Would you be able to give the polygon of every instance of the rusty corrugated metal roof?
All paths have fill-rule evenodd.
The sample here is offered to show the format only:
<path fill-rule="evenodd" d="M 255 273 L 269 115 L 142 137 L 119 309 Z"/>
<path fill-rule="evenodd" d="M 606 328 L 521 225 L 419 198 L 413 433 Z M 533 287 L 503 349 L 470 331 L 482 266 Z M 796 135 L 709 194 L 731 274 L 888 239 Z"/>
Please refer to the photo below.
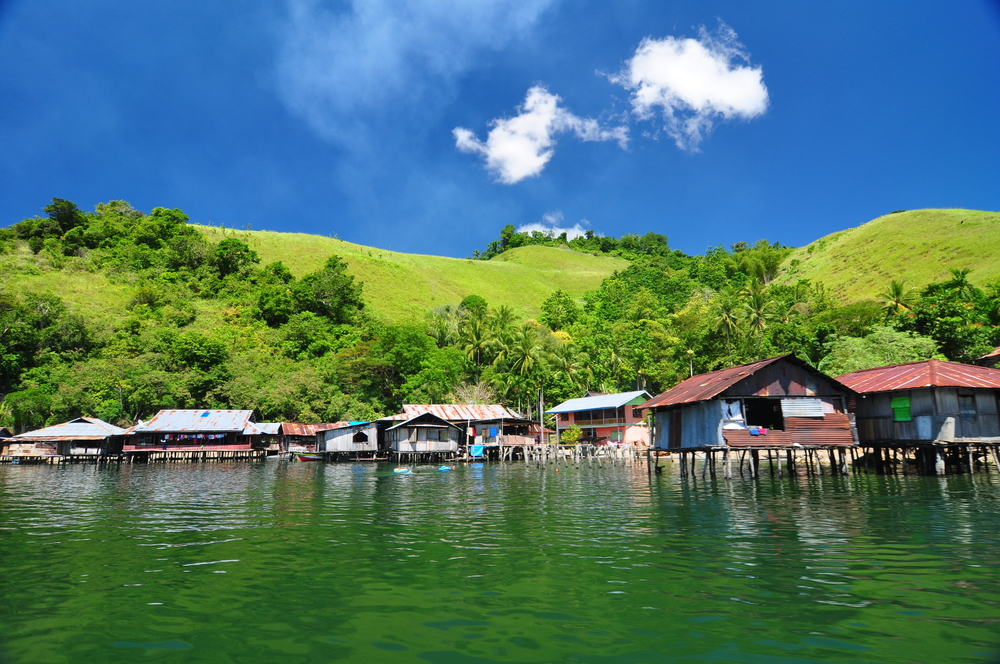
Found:
<path fill-rule="evenodd" d="M 161 410 L 149 421 L 131 428 L 129 433 L 170 432 L 242 432 L 252 420 L 253 410 Z"/>
<path fill-rule="evenodd" d="M 882 392 L 933 387 L 954 387 L 1000 389 L 1000 369 L 940 360 L 927 360 L 923 361 L 864 370 L 840 376 L 837 380 L 860 393 Z"/>
<path fill-rule="evenodd" d="M 1000 356 L 1000 347 L 997 347 L 992 351 L 976 359 L 981 360 Z"/>
<path fill-rule="evenodd" d="M 711 399 L 763 368 L 778 361 L 783 360 L 820 375 L 832 383 L 849 391 L 849 386 L 845 386 L 842 382 L 826 376 L 793 354 L 786 354 L 754 362 L 691 377 L 638 407 L 644 409 L 703 401 Z"/>
<path fill-rule="evenodd" d="M 281 430 L 284 435 L 301 436 L 314 436 L 318 431 L 339 428 L 343 426 L 347 426 L 349 422 L 323 423 L 297 423 L 283 422 L 281 425 Z"/>
<path fill-rule="evenodd" d="M 102 440 L 112 436 L 124 435 L 126 430 L 113 425 L 96 418 L 80 417 L 68 422 L 21 434 L 14 436 L 12 440 L 19 441 L 40 441 L 44 440 L 59 441 L 82 440 Z"/>
<path fill-rule="evenodd" d="M 644 403 L 640 408 L 644 409 L 686 403 L 691 403 L 711 399 L 750 375 L 780 359 L 794 357 L 793 355 L 785 355 L 757 361 L 753 363 L 742 365 L 694 376 Z"/>
<path fill-rule="evenodd" d="M 403 404 L 404 413 L 387 417 L 382 419 L 397 421 L 410 419 L 424 413 L 431 413 L 440 418 L 452 422 L 466 422 L 512 420 L 525 420 L 523 416 L 499 404 L 482 405 L 474 404 Z"/>

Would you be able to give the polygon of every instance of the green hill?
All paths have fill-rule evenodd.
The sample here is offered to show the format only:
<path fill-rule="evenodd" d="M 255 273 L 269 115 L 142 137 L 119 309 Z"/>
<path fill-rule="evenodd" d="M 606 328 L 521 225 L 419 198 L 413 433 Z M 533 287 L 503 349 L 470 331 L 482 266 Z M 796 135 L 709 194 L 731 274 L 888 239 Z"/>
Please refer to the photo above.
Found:
<path fill-rule="evenodd" d="M 823 282 L 835 296 L 851 301 L 877 297 L 891 280 L 903 279 L 908 286 L 921 287 L 949 276 L 949 269 L 971 268 L 970 281 L 979 286 L 1000 281 L 1000 213 L 957 209 L 927 209 L 891 213 L 857 227 L 831 234 L 793 252 L 783 264 L 778 283 L 793 283 L 799 279 Z"/>
<path fill-rule="evenodd" d="M 555 290 L 561 289 L 576 297 L 599 286 L 602 280 L 629 263 L 619 258 L 593 255 L 562 248 L 536 246 L 513 249 L 492 260 L 487 261 L 409 254 L 372 248 L 321 236 L 263 231 L 236 231 L 206 226 L 195 226 L 213 241 L 226 237 L 236 237 L 245 242 L 260 255 L 262 265 L 281 260 L 297 278 L 320 269 L 331 254 L 336 253 L 348 263 L 350 273 L 364 283 L 364 300 L 370 309 L 389 322 L 415 317 L 420 319 L 430 308 L 451 303 L 456 304 L 469 294 L 482 295 L 492 306 L 507 305 L 521 318 L 539 316 L 541 303 Z M 55 270 L 44 257 L 32 255 L 25 246 L 16 254 L 3 257 L 1 282 L 21 292 L 57 294 L 75 310 L 100 318 L 120 312 L 130 297 L 130 287 L 109 281 L 103 274 L 83 271 L 71 260 L 63 270 Z M 220 302 L 200 300 L 197 304 L 201 316 L 208 315 L 195 327 L 210 326 Z"/>
<path fill-rule="evenodd" d="M 599 286 L 602 280 L 617 270 L 627 266 L 627 261 L 613 257 L 592 255 L 563 248 L 536 246 L 513 249 L 489 261 L 411 254 L 373 248 L 322 236 L 264 231 L 234 231 L 202 226 L 198 228 L 214 241 L 221 239 L 223 233 L 243 240 L 260 255 L 262 264 L 281 260 L 297 278 L 321 268 L 330 254 L 337 253 L 349 266 L 349 273 L 364 283 L 364 299 L 369 307 L 389 321 L 422 316 L 431 308 L 451 303 L 456 304 L 469 294 L 482 295 L 492 306 L 507 305 L 523 318 L 536 317 L 540 312 L 540 305 L 554 290 L 561 289 L 576 297 Z"/>

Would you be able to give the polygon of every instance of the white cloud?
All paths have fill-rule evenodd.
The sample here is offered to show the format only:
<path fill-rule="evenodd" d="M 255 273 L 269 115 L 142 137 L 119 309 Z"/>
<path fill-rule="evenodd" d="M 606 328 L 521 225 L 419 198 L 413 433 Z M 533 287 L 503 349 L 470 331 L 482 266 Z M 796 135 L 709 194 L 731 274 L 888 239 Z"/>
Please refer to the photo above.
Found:
<path fill-rule="evenodd" d="M 307 121 L 315 131 L 327 139 L 350 145 L 370 125 L 382 119 L 385 127 L 409 121 L 417 125 L 429 114 L 434 114 L 449 101 L 455 81 L 472 67 L 477 56 L 486 50 L 498 50 L 530 30 L 545 11 L 559 0 L 349 0 L 341 3 L 327 3 L 316 0 L 287 0 L 288 19 L 279 31 L 280 44 L 276 67 L 278 90 L 287 108 Z"/>
<path fill-rule="evenodd" d="M 577 223 L 570 227 L 560 227 L 564 220 L 564 216 L 562 212 L 557 210 L 543 215 L 541 222 L 536 222 L 523 225 L 518 228 L 516 232 L 523 233 L 541 232 L 552 237 L 557 237 L 564 233 L 567 235 L 567 240 L 571 240 L 584 235 L 587 231 L 581 225 L 581 223 Z M 582 220 L 582 223 L 590 225 L 586 220 Z"/>
<path fill-rule="evenodd" d="M 617 141 L 623 148 L 627 144 L 628 132 L 626 127 L 602 128 L 596 120 L 578 117 L 559 105 L 562 99 L 539 85 L 528 90 L 525 101 L 516 117 L 495 120 L 485 142 L 479 140 L 472 131 L 458 126 L 453 131 L 457 147 L 464 152 L 481 154 L 485 159 L 487 167 L 501 183 L 512 184 L 539 174 L 553 156 L 557 134 L 570 132 L 582 141 Z"/>
<path fill-rule="evenodd" d="M 751 119 L 764 113 L 768 105 L 768 93 L 762 79 L 762 67 L 750 65 L 748 56 L 733 30 L 721 23 L 718 36 L 712 36 L 702 27 L 698 39 L 667 37 L 659 39 L 645 38 L 621 72 L 609 78 L 632 92 L 631 100 L 634 114 L 641 119 L 651 119 L 660 111 L 664 120 L 666 131 L 681 149 L 696 151 L 700 142 L 718 120 Z"/>

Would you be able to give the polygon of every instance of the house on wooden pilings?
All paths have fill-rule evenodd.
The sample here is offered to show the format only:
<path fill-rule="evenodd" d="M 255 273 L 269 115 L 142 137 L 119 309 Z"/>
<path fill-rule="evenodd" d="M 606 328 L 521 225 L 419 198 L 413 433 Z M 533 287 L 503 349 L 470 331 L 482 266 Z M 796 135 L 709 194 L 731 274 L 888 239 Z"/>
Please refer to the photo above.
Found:
<path fill-rule="evenodd" d="M 975 469 L 978 460 L 988 463 L 991 457 L 999 466 L 1000 424 L 998 417 L 1000 397 L 1000 369 L 938 360 L 929 360 L 860 371 L 841 376 L 837 379 L 858 392 L 856 411 L 858 433 L 861 444 L 879 449 L 878 465 L 881 471 L 889 450 L 898 448 L 905 453 L 906 448 L 917 447 L 916 462 L 921 472 L 936 474 Z"/>
<path fill-rule="evenodd" d="M 351 458 L 374 458 L 379 454 L 378 435 L 378 426 L 376 422 L 365 422 L 353 421 L 335 423 L 328 428 L 317 431 L 315 435 L 315 451 L 335 456 Z"/>
<path fill-rule="evenodd" d="M 425 412 L 414 417 L 390 425 L 385 428 L 383 434 L 387 452 L 400 459 L 408 458 L 412 460 L 423 459 L 434 460 L 454 457 L 458 454 L 463 431 L 460 427 L 430 412 Z"/>
<path fill-rule="evenodd" d="M 276 427 L 268 424 L 254 422 L 253 410 L 161 410 L 147 422 L 141 422 L 128 430 L 124 452 L 147 459 L 197 457 L 209 459 L 245 459 L 262 457 L 275 452 L 279 440 Z"/>
<path fill-rule="evenodd" d="M 653 448 L 661 450 L 689 450 L 719 448 L 851 447 L 857 443 L 847 402 L 854 394 L 852 389 L 817 370 L 792 354 L 788 354 L 692 377 L 641 405 L 642 410 L 652 410 L 654 419 Z"/>
<path fill-rule="evenodd" d="M 460 428 L 459 448 L 473 456 L 494 459 L 504 457 L 503 448 L 523 447 L 536 444 L 542 437 L 538 424 L 499 404 L 404 404 L 403 413 L 382 419 L 383 430 L 399 422 L 408 420 L 425 413 L 429 413 Z"/>
<path fill-rule="evenodd" d="M 317 434 L 322 431 L 336 428 L 345 423 L 313 423 L 281 422 L 279 430 L 284 450 L 296 452 L 312 452 L 319 451 L 317 447 Z"/>
<path fill-rule="evenodd" d="M 6 439 L 4 443 L 3 456 L 27 458 L 68 457 L 81 460 L 89 458 L 96 458 L 121 452 L 126 430 L 96 418 L 80 417 L 67 422 L 20 434 Z"/>

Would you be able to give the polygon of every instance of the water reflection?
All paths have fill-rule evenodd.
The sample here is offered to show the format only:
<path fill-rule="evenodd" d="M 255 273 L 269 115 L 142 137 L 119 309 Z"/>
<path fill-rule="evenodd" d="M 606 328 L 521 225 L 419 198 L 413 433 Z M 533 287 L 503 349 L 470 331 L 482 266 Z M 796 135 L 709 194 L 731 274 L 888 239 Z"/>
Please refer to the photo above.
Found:
<path fill-rule="evenodd" d="M 679 479 L 671 469 L 651 479 L 643 466 L 592 467 L 471 464 L 447 473 L 421 467 L 408 476 L 374 464 L 335 465 L 270 462 L 259 464 L 92 467 L 0 467 L 0 576 L 3 661 L 133 661 L 136 654 L 172 661 L 385 661 L 497 662 L 782 661 L 988 661 L 997 639 L 1000 568 L 997 476 L 926 478 L 859 477 L 705 482 Z"/>

